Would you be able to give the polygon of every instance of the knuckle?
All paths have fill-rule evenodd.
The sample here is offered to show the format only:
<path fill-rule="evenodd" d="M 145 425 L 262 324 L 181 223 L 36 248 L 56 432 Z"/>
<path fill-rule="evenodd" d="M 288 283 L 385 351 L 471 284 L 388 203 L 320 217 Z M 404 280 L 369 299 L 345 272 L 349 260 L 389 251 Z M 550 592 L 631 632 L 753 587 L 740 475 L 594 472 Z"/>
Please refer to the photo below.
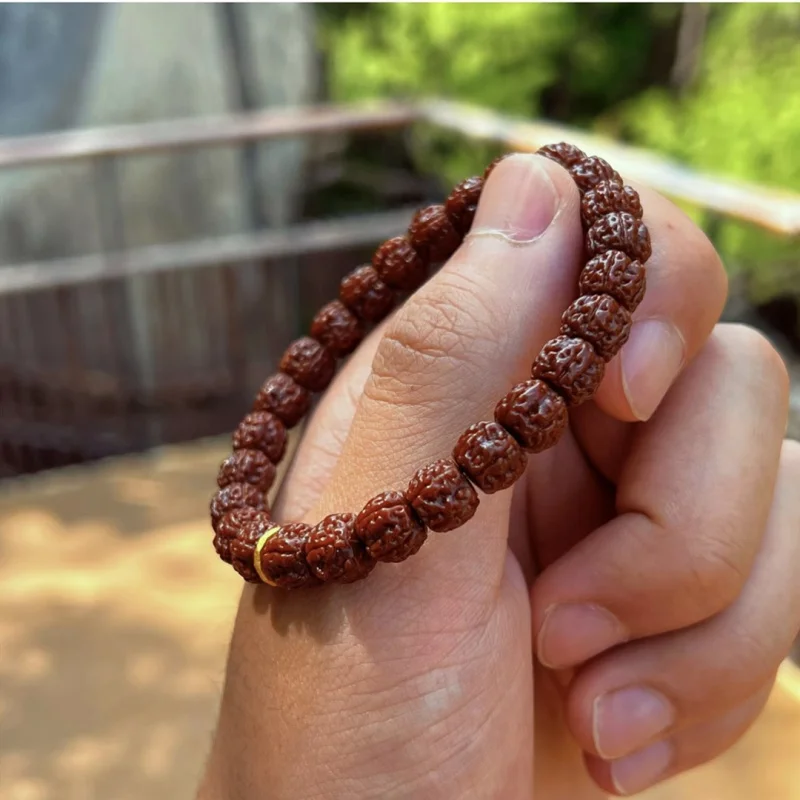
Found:
<path fill-rule="evenodd" d="M 694 539 L 694 545 L 689 551 L 691 587 L 697 607 L 705 619 L 723 610 L 732 604 L 738 596 L 747 578 L 748 560 L 738 544 L 737 527 L 732 521 L 716 520 L 712 530 L 706 530 L 705 534 Z"/>
<path fill-rule="evenodd" d="M 492 322 L 503 318 L 498 305 L 487 295 L 486 290 L 465 277 L 440 274 L 434 281 L 411 298 L 388 326 L 379 344 L 373 361 L 368 390 L 372 396 L 402 404 L 413 398 L 414 404 L 444 401 L 451 394 L 448 387 L 490 365 L 499 348 L 505 347 L 504 325 L 493 326 Z"/>
<path fill-rule="evenodd" d="M 788 397 L 790 386 L 790 380 L 787 367 L 783 359 L 769 338 L 757 329 L 745 324 L 736 323 L 725 325 L 724 337 L 726 349 L 739 365 L 747 370 L 747 374 L 756 375 L 770 386 L 778 389 L 782 396 Z"/>

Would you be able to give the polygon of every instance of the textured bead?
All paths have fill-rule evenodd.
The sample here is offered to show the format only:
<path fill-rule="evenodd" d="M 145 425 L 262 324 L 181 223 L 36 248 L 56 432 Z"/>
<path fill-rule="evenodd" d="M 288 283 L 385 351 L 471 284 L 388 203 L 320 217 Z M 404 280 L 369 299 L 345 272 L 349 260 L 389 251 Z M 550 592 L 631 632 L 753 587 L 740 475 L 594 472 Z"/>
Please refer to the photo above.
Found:
<path fill-rule="evenodd" d="M 249 521 L 261 519 L 264 512 L 254 508 L 246 507 L 232 510 L 224 514 L 217 523 L 214 544 L 222 560 L 232 564 L 231 544 L 239 535 L 244 525 Z"/>
<path fill-rule="evenodd" d="M 254 563 L 255 547 L 260 537 L 275 524 L 266 513 L 255 512 L 258 515 L 244 521 L 236 537 L 232 539 L 230 544 L 231 564 L 238 574 L 245 580 L 252 583 L 262 583 L 261 579 L 256 570 Z"/>
<path fill-rule="evenodd" d="M 409 227 L 408 236 L 413 247 L 422 258 L 429 264 L 444 262 L 454 253 L 461 243 L 461 236 L 455 228 L 449 218 L 443 205 L 433 205 L 422 209 L 415 214 Z"/>
<path fill-rule="evenodd" d="M 245 416 L 233 434 L 233 446 L 234 450 L 250 449 L 259 450 L 265 454 L 273 463 L 277 464 L 283 456 L 286 448 L 287 435 L 285 426 L 275 415 L 265 411 L 255 411 Z"/>
<path fill-rule="evenodd" d="M 305 547 L 313 528 L 305 523 L 289 523 L 281 526 L 280 530 L 266 540 L 260 554 L 260 566 L 264 575 L 278 587 L 288 589 L 295 589 L 318 584 L 319 582 L 308 566 L 305 555 Z"/>
<path fill-rule="evenodd" d="M 273 462 L 261 451 L 249 449 L 236 451 L 221 464 L 217 479 L 218 487 L 223 488 L 234 483 L 248 483 L 265 493 L 270 487 L 275 479 L 276 468 Z"/>
<path fill-rule="evenodd" d="M 261 511 L 268 511 L 266 500 L 262 492 L 254 486 L 246 483 L 232 483 L 217 491 L 212 498 L 210 504 L 210 513 L 212 525 L 215 530 L 221 518 L 230 511 L 243 508 L 251 508 Z"/>
<path fill-rule="evenodd" d="M 364 329 L 359 319 L 338 299 L 322 307 L 313 320 L 310 332 L 311 336 L 327 348 L 336 358 L 341 358 L 349 354 L 358 346 L 364 335 Z"/>
<path fill-rule="evenodd" d="M 412 291 L 419 287 L 425 280 L 427 276 L 427 266 L 425 261 L 415 250 L 407 236 L 399 236 L 385 241 L 376 251 L 373 257 L 372 264 L 379 276 L 389 287 L 399 290 Z"/>
<path fill-rule="evenodd" d="M 604 182 L 612 182 L 622 185 L 623 181 L 618 173 L 602 158 L 595 156 L 589 156 L 570 166 L 570 172 L 578 188 L 582 193 L 587 192 Z"/>
<path fill-rule="evenodd" d="M 320 392 L 327 388 L 335 372 L 335 359 L 329 350 L 315 340 L 309 337 L 302 337 L 289 345 L 280 362 L 280 369 L 291 377 L 301 386 L 313 392 Z"/>
<path fill-rule="evenodd" d="M 564 336 L 558 336 L 545 344 L 533 365 L 532 371 L 533 377 L 546 381 L 563 396 L 568 406 L 576 406 L 590 399 L 601 383 L 605 368 L 605 363 L 590 344 L 583 339 Z"/>
<path fill-rule="evenodd" d="M 479 422 L 470 426 L 460 437 L 453 451 L 453 456 L 457 464 L 473 483 L 485 493 L 490 494 L 509 488 L 523 474 L 528 459 L 519 444 L 503 426 L 496 422 Z"/>
<path fill-rule="evenodd" d="M 579 285 L 579 292 L 584 295 L 607 294 L 612 296 L 632 313 L 643 299 L 646 287 L 646 272 L 643 264 L 639 261 L 632 260 L 621 251 L 610 250 L 588 261 L 580 274 Z"/>
<path fill-rule="evenodd" d="M 356 521 L 356 533 L 374 559 L 386 562 L 399 562 L 416 553 L 425 541 L 427 534 L 424 526 L 417 517 L 403 494 L 396 491 L 386 491 L 370 499 L 358 515 Z"/>
<path fill-rule="evenodd" d="M 475 489 L 453 461 L 449 459 L 443 459 L 431 463 L 418 470 L 411 479 L 405 495 L 417 515 L 430 530 L 440 532 L 452 530 L 467 522 L 474 514 L 479 504 L 479 499 Z"/>
<path fill-rule="evenodd" d="M 611 250 L 618 250 L 625 253 L 630 257 L 643 263 L 651 256 L 651 245 L 649 232 L 645 224 L 630 214 L 623 212 L 606 215 L 591 226 L 586 233 L 586 250 L 590 258 Z"/>
<path fill-rule="evenodd" d="M 352 583 L 365 577 L 372 569 L 376 563 L 355 533 L 356 514 L 350 513 L 328 515 L 313 528 L 305 544 L 306 560 L 313 574 L 320 580 L 326 582 Z"/>
<path fill-rule="evenodd" d="M 568 423 L 568 415 L 564 399 L 544 381 L 533 379 L 516 385 L 499 401 L 495 409 L 495 418 L 520 444 L 527 451 L 537 453 L 554 446 L 560 439 Z"/>
<path fill-rule="evenodd" d="M 615 212 L 626 212 L 640 220 L 643 215 L 643 211 L 638 193 L 632 187 L 614 182 L 603 181 L 583 195 L 581 203 L 581 214 L 584 225 L 588 228 L 607 214 Z"/>
<path fill-rule="evenodd" d="M 365 323 L 372 324 L 379 322 L 390 312 L 394 305 L 395 299 L 392 289 L 383 282 L 373 267 L 369 265 L 364 265 L 354 270 L 343 279 L 340 285 L 339 297 L 343 304 L 361 320 Z"/>
<path fill-rule="evenodd" d="M 452 190 L 445 203 L 445 210 L 454 227 L 462 237 L 467 234 L 473 222 L 484 183 L 482 177 L 474 176 L 461 182 Z"/>
<path fill-rule="evenodd" d="M 507 153 L 499 156 L 492 160 L 485 170 L 483 176 L 483 180 L 486 181 L 491 173 L 499 163 L 509 157 L 513 153 Z"/>
<path fill-rule="evenodd" d="M 549 158 L 564 167 L 568 169 L 577 163 L 586 158 L 586 154 L 576 146 L 563 142 L 553 144 L 545 145 L 538 150 L 536 154 Z"/>
<path fill-rule="evenodd" d="M 631 324 L 631 313 L 609 295 L 589 295 L 580 297 L 571 304 L 562 316 L 562 334 L 581 337 L 591 343 L 596 351 L 604 360 L 608 361 L 615 356 L 627 341 L 630 334 Z"/>
<path fill-rule="evenodd" d="M 299 422 L 309 410 L 311 402 L 311 394 L 297 383 L 287 374 L 278 372 L 268 378 L 262 385 L 258 393 L 253 407 L 254 411 L 267 411 L 278 417 L 287 428 L 291 428 Z"/>

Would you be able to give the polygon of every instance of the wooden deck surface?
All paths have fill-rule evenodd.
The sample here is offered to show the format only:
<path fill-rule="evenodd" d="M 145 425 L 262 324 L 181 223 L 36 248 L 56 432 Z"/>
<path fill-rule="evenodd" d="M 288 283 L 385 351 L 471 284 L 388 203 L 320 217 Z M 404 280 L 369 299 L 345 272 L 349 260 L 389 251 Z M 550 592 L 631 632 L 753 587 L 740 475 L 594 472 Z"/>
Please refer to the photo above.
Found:
<path fill-rule="evenodd" d="M 228 442 L 205 442 L 4 484 L 0 489 L 0 796 L 6 800 L 174 800 L 192 799 L 214 720 L 239 581 L 210 554 L 205 512 L 212 476 Z M 791 800 L 800 797 L 800 683 L 795 675 L 777 688 L 759 724 L 724 758 L 643 795 L 649 800 Z"/>

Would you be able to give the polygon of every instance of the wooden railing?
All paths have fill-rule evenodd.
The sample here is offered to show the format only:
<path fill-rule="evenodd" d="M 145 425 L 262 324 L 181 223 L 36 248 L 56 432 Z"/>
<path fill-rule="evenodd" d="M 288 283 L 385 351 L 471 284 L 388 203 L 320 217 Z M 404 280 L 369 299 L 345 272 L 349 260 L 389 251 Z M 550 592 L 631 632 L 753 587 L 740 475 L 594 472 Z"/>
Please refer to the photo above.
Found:
<path fill-rule="evenodd" d="M 261 373 L 303 321 L 300 306 L 318 304 L 299 290 L 296 272 L 274 272 L 276 263 L 308 263 L 340 253 L 366 253 L 378 242 L 401 231 L 408 222 L 409 208 L 207 239 L 135 248 L 125 241 L 119 181 L 119 162 L 130 157 L 261 142 L 283 138 L 403 129 L 422 124 L 436 126 L 470 138 L 490 141 L 509 149 L 532 151 L 545 142 L 565 139 L 609 159 L 631 181 L 647 184 L 673 197 L 788 237 L 800 235 L 800 196 L 698 172 L 642 150 L 547 122 L 514 120 L 492 112 L 443 101 L 410 104 L 387 102 L 355 107 L 318 107 L 233 115 L 222 118 L 182 120 L 0 140 L 0 170 L 80 163 L 92 165 L 96 206 L 101 225 L 101 252 L 0 266 L 0 473 L 23 471 L 225 430 Z M 243 297 L 234 277 L 240 267 L 257 264 L 270 271 L 267 286 L 293 284 L 285 295 L 295 300 L 274 304 L 262 316 L 239 312 L 252 298 Z M 125 318 L 117 289 L 129 281 L 151 280 L 156 304 L 160 304 L 158 331 L 136 330 L 137 320 Z M 102 370 L 83 361 L 77 331 L 83 324 L 78 295 L 89 290 L 101 329 L 91 344 L 103 350 Z M 45 327 L 48 341 L 63 346 L 64 356 L 57 369 L 37 369 L 35 359 Z M 335 288 L 339 266 L 318 272 L 306 291 L 317 292 Z M 136 359 L 151 359 L 155 352 L 162 358 L 145 381 Z M 198 358 L 214 347 L 222 352 L 214 366 L 202 366 Z M 183 304 L 184 276 L 192 276 L 191 302 Z M 128 338 L 139 336 L 139 355 L 130 355 Z"/>

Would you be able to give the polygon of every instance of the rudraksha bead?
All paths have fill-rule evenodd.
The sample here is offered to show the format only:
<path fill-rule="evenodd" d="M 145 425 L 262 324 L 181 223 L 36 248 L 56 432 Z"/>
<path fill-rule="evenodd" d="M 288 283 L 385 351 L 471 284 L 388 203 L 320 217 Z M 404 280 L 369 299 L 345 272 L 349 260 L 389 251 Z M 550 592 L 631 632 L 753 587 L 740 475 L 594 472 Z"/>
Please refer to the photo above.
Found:
<path fill-rule="evenodd" d="M 523 474 L 528 459 L 519 444 L 503 426 L 496 422 L 479 422 L 470 426 L 460 437 L 453 451 L 453 457 L 460 468 L 476 486 L 485 493 L 490 494 L 509 488 Z"/>
<path fill-rule="evenodd" d="M 312 530 L 305 544 L 306 561 L 313 574 L 319 579 L 326 582 L 352 583 L 367 576 L 376 563 L 355 533 L 355 525 L 356 515 L 351 513 L 331 514 L 322 520 Z"/>
<path fill-rule="evenodd" d="M 563 142 L 543 146 L 537 152 L 537 154 L 548 158 L 568 169 L 574 165 L 587 157 L 585 153 L 577 147 L 573 145 Z"/>
<path fill-rule="evenodd" d="M 483 180 L 486 181 L 497 165 L 510 156 L 513 153 L 507 153 L 499 156 L 492 160 L 485 170 L 483 176 Z"/>
<path fill-rule="evenodd" d="M 622 179 L 606 160 L 596 156 L 589 156 L 573 164 L 570 168 L 570 172 L 580 192 L 584 193 L 589 191 L 603 182 L 612 182 L 622 185 Z"/>
<path fill-rule="evenodd" d="M 237 450 L 221 464 L 217 479 L 218 487 L 223 488 L 234 483 L 249 483 L 264 493 L 271 487 L 276 475 L 276 466 L 262 451 L 250 449 Z"/>
<path fill-rule="evenodd" d="M 242 528 L 247 522 L 260 519 L 265 512 L 249 507 L 242 507 L 227 512 L 220 518 L 215 529 L 216 535 L 214 541 L 214 545 L 221 559 L 227 563 L 232 563 L 231 544 L 239 535 Z"/>
<path fill-rule="evenodd" d="M 259 538 L 275 525 L 268 515 L 261 512 L 256 512 L 257 515 L 243 522 L 237 535 L 232 539 L 230 544 L 231 564 L 238 574 L 247 581 L 251 583 L 258 583 L 262 582 L 255 568 L 254 562 L 255 548 Z"/>
<path fill-rule="evenodd" d="M 291 428 L 299 422 L 309 410 L 311 402 L 311 394 L 286 373 L 278 372 L 268 378 L 261 386 L 253 406 L 254 411 L 267 411 L 278 417 L 287 428 Z"/>
<path fill-rule="evenodd" d="M 427 273 L 427 265 L 425 261 L 415 249 L 407 236 L 399 236 L 388 240 L 378 247 L 373 257 L 372 264 L 381 279 L 390 287 L 398 290 L 413 291 L 425 281 Z"/>
<path fill-rule="evenodd" d="M 280 530 L 266 540 L 260 554 L 260 567 L 265 576 L 277 586 L 286 589 L 295 589 L 318 584 L 319 581 L 311 571 L 306 561 L 305 546 L 313 529 L 310 525 L 303 523 L 289 523 L 280 526 Z"/>
<path fill-rule="evenodd" d="M 336 365 L 334 357 L 328 349 L 315 340 L 309 337 L 302 337 L 289 345 L 280 362 L 280 369 L 291 377 L 301 386 L 313 392 L 320 392 L 327 388 L 334 374 Z"/>
<path fill-rule="evenodd" d="M 276 416 L 266 411 L 255 411 L 245 416 L 233 434 L 233 446 L 234 450 L 250 449 L 259 450 L 265 454 L 276 465 L 282 458 L 285 452 L 287 436 L 285 426 Z"/>
<path fill-rule="evenodd" d="M 615 212 L 626 212 L 640 220 L 643 215 L 643 211 L 638 193 L 632 187 L 614 182 L 603 181 L 584 194 L 581 201 L 581 214 L 584 225 L 588 228 L 607 214 Z"/>
<path fill-rule="evenodd" d="M 260 511 L 268 511 L 266 500 L 263 493 L 254 486 L 246 483 L 232 483 L 217 491 L 212 498 L 210 504 L 210 511 L 212 526 L 215 530 L 221 518 L 227 513 L 236 509 L 249 508 Z"/>
<path fill-rule="evenodd" d="M 474 487 L 451 459 L 442 459 L 431 463 L 418 470 L 412 478 L 406 491 L 406 497 L 417 515 L 430 530 L 437 532 L 453 530 L 468 521 L 474 514 L 479 504 L 479 499 Z"/>
<path fill-rule="evenodd" d="M 310 332 L 312 337 L 324 345 L 336 358 L 341 358 L 349 354 L 358 346 L 364 335 L 364 329 L 359 319 L 338 299 L 322 307 L 313 320 Z"/>
<path fill-rule="evenodd" d="M 648 229 L 644 223 L 630 214 L 623 212 L 606 215 L 591 226 L 586 233 L 586 250 L 590 258 L 611 250 L 618 250 L 624 252 L 630 257 L 643 263 L 651 256 L 651 243 Z"/>
<path fill-rule="evenodd" d="M 618 301 L 609 295 L 588 295 L 580 297 L 571 304 L 562 316 L 562 334 L 581 337 L 591 343 L 596 351 L 607 362 L 616 355 L 629 338 L 631 326 L 631 314 Z"/>
<path fill-rule="evenodd" d="M 564 399 L 544 381 L 533 379 L 516 385 L 499 401 L 495 409 L 495 418 L 520 444 L 528 452 L 537 453 L 554 446 L 560 439 L 568 423 L 568 414 Z"/>
<path fill-rule="evenodd" d="M 411 244 L 424 261 L 430 264 L 434 264 L 446 261 L 454 253 L 461 243 L 461 237 L 450 220 L 443 205 L 432 205 L 418 211 L 413 218 L 408 230 L 408 236 Z"/>
<path fill-rule="evenodd" d="M 644 265 L 639 261 L 632 260 L 622 251 L 610 250 L 590 260 L 584 267 L 579 277 L 579 292 L 584 295 L 607 294 L 612 296 L 632 313 L 643 299 L 646 287 L 646 273 Z"/>
<path fill-rule="evenodd" d="M 477 175 L 460 182 L 451 192 L 445 204 L 445 209 L 454 227 L 462 237 L 467 234 L 472 225 L 484 184 L 483 179 Z"/>
<path fill-rule="evenodd" d="M 343 279 L 340 285 L 339 297 L 343 304 L 365 323 L 372 324 L 379 322 L 392 310 L 395 302 L 395 297 L 392 289 L 381 280 L 374 268 L 370 265 L 364 265 L 354 270 Z"/>
<path fill-rule="evenodd" d="M 605 363 L 588 342 L 580 338 L 573 338 L 566 336 L 558 336 L 545 344 L 533 365 L 532 372 L 533 377 L 546 381 L 564 398 L 568 406 L 576 406 L 590 399 L 599 386 L 604 375 Z"/>
<path fill-rule="evenodd" d="M 416 553 L 425 541 L 427 536 L 425 527 L 417 517 L 403 494 L 396 491 L 386 491 L 370 499 L 358 515 L 356 521 L 356 533 L 374 559 L 386 562 L 399 562 Z"/>

